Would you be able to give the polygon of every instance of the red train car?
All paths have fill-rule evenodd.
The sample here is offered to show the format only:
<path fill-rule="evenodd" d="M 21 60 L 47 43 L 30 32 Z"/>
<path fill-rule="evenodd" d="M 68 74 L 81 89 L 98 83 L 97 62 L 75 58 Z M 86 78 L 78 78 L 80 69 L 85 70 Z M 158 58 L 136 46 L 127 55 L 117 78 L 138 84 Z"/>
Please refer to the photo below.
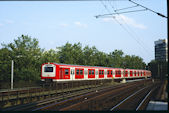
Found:
<path fill-rule="evenodd" d="M 147 70 L 126 69 L 118 68 L 103 67 L 97 66 L 92 66 L 74 65 L 65 64 L 51 63 L 43 63 L 41 67 L 41 80 L 43 81 L 48 80 L 60 82 L 71 81 L 88 80 L 93 80 L 110 79 L 115 79 L 132 78 L 136 78 L 151 77 L 151 72 Z"/>

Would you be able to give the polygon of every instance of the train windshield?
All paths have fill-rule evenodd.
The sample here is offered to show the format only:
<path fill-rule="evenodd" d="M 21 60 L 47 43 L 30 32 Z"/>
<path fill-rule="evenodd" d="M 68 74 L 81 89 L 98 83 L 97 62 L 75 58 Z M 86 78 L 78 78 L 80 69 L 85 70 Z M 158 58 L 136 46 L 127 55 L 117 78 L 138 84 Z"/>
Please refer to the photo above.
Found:
<path fill-rule="evenodd" d="M 44 72 L 53 72 L 53 67 L 45 67 L 44 70 Z"/>

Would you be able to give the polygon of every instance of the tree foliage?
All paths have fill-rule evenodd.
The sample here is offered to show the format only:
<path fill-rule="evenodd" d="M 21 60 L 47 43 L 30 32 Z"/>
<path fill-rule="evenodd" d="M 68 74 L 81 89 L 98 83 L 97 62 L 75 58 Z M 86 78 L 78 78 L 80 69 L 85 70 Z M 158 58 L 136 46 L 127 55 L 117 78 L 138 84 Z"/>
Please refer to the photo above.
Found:
<path fill-rule="evenodd" d="M 41 63 L 39 62 L 39 58 L 40 60 L 42 50 L 39 48 L 37 39 L 33 38 L 32 40 L 32 38 L 28 36 L 23 35 L 17 39 L 14 40 L 14 43 L 4 44 L 1 45 L 10 52 L 9 59 L 9 61 L 14 60 L 14 75 L 16 75 L 15 78 L 16 81 L 20 80 L 24 80 L 31 81 L 39 78 L 39 76 L 38 72 L 40 72 L 40 68 L 39 67 Z M 8 70 L 12 69 L 10 67 L 10 63 L 7 63 L 8 67 L 6 70 L 10 71 Z M 6 76 L 10 76 L 9 74 Z M 3 63 L 5 62 L 3 61 L 2 61 Z M 3 54 L 5 53 L 0 53 Z"/>
<path fill-rule="evenodd" d="M 168 61 L 160 60 L 161 61 L 156 60 L 152 60 L 149 64 L 148 62 L 148 67 L 149 69 L 152 73 L 153 78 L 164 79 L 167 77 L 168 71 Z"/>
<path fill-rule="evenodd" d="M 27 81 L 31 81 L 40 80 L 41 65 L 42 63 L 51 62 L 70 64 L 84 65 L 97 66 L 113 67 L 118 68 L 126 68 L 141 69 L 145 69 L 146 64 L 143 61 L 143 59 L 137 56 L 133 55 L 124 55 L 123 51 L 121 50 L 115 50 L 109 53 L 108 54 L 100 51 L 94 46 L 90 47 L 88 45 L 83 48 L 82 49 L 82 45 L 79 41 L 79 43 L 72 44 L 68 42 L 64 45 L 60 47 L 56 47 L 56 50 L 52 49 L 45 51 L 46 50 L 40 48 L 39 45 L 39 41 L 35 38 L 30 38 L 32 37 L 26 35 L 22 35 L 16 39 L 12 43 L 6 44 L 2 44 L 2 48 L 0 50 L 0 80 L 6 81 L 10 81 L 11 65 L 11 60 L 14 60 L 14 71 L 15 81 L 19 81 L 22 80 Z"/>

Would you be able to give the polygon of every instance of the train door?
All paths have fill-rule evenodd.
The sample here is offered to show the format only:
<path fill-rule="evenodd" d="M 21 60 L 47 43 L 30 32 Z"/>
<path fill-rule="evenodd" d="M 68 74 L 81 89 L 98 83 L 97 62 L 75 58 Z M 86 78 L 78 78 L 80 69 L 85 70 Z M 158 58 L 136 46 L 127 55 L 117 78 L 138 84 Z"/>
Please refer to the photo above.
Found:
<path fill-rule="evenodd" d="M 107 78 L 111 78 L 112 76 L 112 70 L 107 70 Z"/>
<path fill-rule="evenodd" d="M 136 71 L 134 71 L 134 76 L 136 76 Z"/>
<path fill-rule="evenodd" d="M 116 70 L 115 73 L 115 77 L 121 77 L 121 70 Z"/>
<path fill-rule="evenodd" d="M 126 70 L 124 70 L 124 77 L 128 77 L 128 71 Z"/>
<path fill-rule="evenodd" d="M 88 79 L 93 78 L 95 78 L 95 69 L 88 69 Z"/>
<path fill-rule="evenodd" d="M 126 77 L 130 77 L 130 70 L 128 70 L 128 76 Z"/>
<path fill-rule="evenodd" d="M 84 68 L 84 79 L 87 80 L 88 78 L 88 69 L 86 68 Z"/>
<path fill-rule="evenodd" d="M 75 68 L 75 79 L 84 79 L 84 68 Z"/>
<path fill-rule="evenodd" d="M 59 79 L 63 79 L 63 68 L 60 68 L 59 73 Z"/>
<path fill-rule="evenodd" d="M 104 79 L 107 79 L 107 69 L 104 69 Z"/>
<path fill-rule="evenodd" d="M 124 70 L 120 70 L 121 72 L 121 77 L 124 78 L 124 72 L 125 74 Z"/>
<path fill-rule="evenodd" d="M 101 78 L 104 78 L 104 70 L 100 69 L 99 72 L 99 76 L 97 77 Z"/>
<path fill-rule="evenodd" d="M 95 69 L 95 76 L 96 74 L 95 78 L 98 79 L 98 69 Z"/>
<path fill-rule="evenodd" d="M 70 79 L 70 68 L 60 68 L 59 80 L 60 79 Z"/>
<path fill-rule="evenodd" d="M 133 77 L 133 72 L 134 71 L 130 70 L 130 77 Z"/>
<path fill-rule="evenodd" d="M 75 68 L 71 67 L 73 68 L 69 68 L 71 69 L 70 77 L 70 80 L 74 80 L 75 78 Z"/>
<path fill-rule="evenodd" d="M 115 70 L 113 68 L 112 73 L 112 77 L 114 80 L 115 76 Z"/>

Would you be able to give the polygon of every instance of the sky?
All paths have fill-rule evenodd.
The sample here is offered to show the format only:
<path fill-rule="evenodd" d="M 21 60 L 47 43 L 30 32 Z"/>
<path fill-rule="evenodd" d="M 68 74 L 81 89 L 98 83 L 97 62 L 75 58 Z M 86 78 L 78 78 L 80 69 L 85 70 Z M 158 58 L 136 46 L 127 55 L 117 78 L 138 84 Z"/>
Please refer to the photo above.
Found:
<path fill-rule="evenodd" d="M 117 0 L 105 1 L 99 0 L 97 1 L 11 1 L 0 1 L 0 44 L 4 43 L 7 44 L 12 42 L 23 34 L 30 36 L 38 39 L 40 47 L 46 50 L 55 49 L 66 44 L 66 42 L 72 43 L 72 44 L 80 42 L 84 48 L 87 44 L 90 47 L 94 46 L 100 51 L 107 53 L 114 51 L 115 49 L 122 50 L 125 55 L 134 55 L 138 56 L 142 58 L 144 62 L 148 63 L 154 59 L 154 41 L 167 38 L 167 19 L 160 16 L 148 10 L 144 11 L 137 12 L 116 14 L 109 16 L 100 16 L 99 18 L 95 18 L 95 16 L 113 13 L 116 9 L 118 13 L 123 12 L 134 10 L 139 10 L 144 8 L 138 7 L 122 10 L 117 10 L 136 5 L 126 0 Z M 148 8 L 167 16 L 167 5 L 166 0 L 132 0 Z M 1 44 L 0 48 L 2 48 Z"/>

